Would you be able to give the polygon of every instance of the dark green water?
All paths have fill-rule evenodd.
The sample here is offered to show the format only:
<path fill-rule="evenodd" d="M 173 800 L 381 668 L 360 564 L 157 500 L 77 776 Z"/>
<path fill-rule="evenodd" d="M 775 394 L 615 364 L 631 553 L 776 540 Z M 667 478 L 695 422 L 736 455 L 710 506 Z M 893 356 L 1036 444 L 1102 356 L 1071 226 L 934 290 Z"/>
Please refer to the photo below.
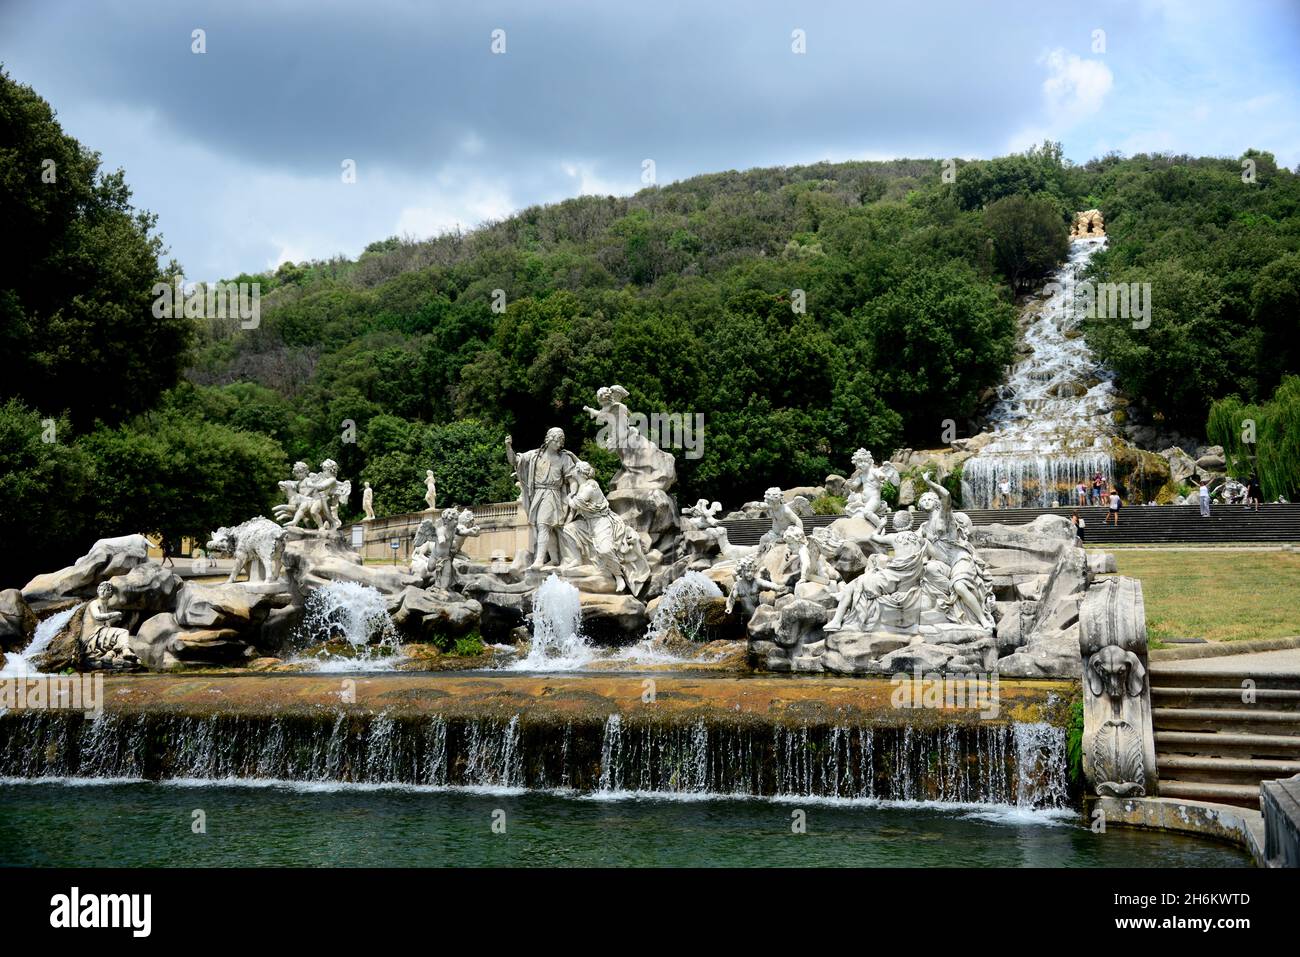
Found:
<path fill-rule="evenodd" d="M 999 808 L 890 806 L 807 801 L 627 798 L 610 801 L 537 792 L 486 793 L 455 790 L 273 786 L 192 786 L 146 783 L 80 785 L 0 784 L 0 866 L 743 866 L 1219 867 L 1250 866 L 1248 856 L 1232 847 L 1192 838 L 1114 828 L 1099 836 L 1078 824 L 1077 818 Z M 807 833 L 792 833 L 792 814 L 805 812 Z M 192 832 L 195 810 L 206 812 L 206 834 Z M 493 833 L 494 812 L 504 812 L 505 833 Z"/>

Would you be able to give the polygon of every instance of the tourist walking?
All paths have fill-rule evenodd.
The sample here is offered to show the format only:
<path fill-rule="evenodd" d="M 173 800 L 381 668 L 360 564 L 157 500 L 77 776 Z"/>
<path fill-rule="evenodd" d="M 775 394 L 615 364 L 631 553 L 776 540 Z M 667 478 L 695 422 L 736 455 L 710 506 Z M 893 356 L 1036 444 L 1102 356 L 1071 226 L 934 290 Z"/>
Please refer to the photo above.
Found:
<path fill-rule="evenodd" d="M 1086 540 L 1086 522 L 1079 514 L 1077 510 L 1072 513 L 1071 522 L 1074 528 L 1077 538 L 1081 544 Z"/>
<path fill-rule="evenodd" d="M 1254 510 L 1258 512 L 1262 498 L 1262 487 L 1260 482 L 1256 473 L 1252 473 L 1247 484 L 1247 506 L 1253 505 Z"/>
<path fill-rule="evenodd" d="M 1210 490 L 1208 485 L 1204 480 L 1200 480 L 1197 494 L 1200 508 L 1200 513 L 1202 517 L 1210 517 Z"/>
<path fill-rule="evenodd" d="M 1108 496 L 1109 502 L 1109 509 L 1104 524 L 1112 524 L 1117 528 L 1119 523 L 1119 511 L 1121 507 L 1121 498 L 1116 488 L 1112 486 L 1109 490 Z"/>

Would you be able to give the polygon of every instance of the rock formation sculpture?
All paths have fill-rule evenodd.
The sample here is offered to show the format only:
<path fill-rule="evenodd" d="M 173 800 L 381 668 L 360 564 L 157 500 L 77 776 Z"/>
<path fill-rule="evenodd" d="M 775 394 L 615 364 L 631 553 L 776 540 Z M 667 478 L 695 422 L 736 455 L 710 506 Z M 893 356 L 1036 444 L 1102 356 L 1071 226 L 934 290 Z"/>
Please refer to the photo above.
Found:
<path fill-rule="evenodd" d="M 1084 211 L 1077 212 L 1070 232 L 1071 238 L 1100 238 L 1105 236 L 1104 222 L 1102 214 L 1097 208 Z"/>

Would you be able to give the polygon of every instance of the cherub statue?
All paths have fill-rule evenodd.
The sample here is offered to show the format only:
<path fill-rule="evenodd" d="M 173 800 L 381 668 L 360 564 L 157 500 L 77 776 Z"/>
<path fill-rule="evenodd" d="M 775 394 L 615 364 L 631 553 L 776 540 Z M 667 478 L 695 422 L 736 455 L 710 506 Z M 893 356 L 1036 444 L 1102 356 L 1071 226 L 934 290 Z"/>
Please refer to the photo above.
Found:
<path fill-rule="evenodd" d="M 802 536 L 804 523 L 795 510 L 784 499 L 780 487 L 770 487 L 765 491 L 764 501 L 772 523 L 771 529 L 760 538 L 760 549 L 764 549 L 785 539 L 786 530 L 794 526 Z"/>
<path fill-rule="evenodd" d="M 752 617 L 760 602 L 763 590 L 779 593 L 786 591 L 785 586 L 765 578 L 759 570 L 757 556 L 749 555 L 738 560 L 736 567 L 735 579 L 727 598 L 725 609 L 729 615 L 738 606 L 742 617 L 746 621 Z"/>
<path fill-rule="evenodd" d="M 846 513 L 852 517 L 865 518 L 878 528 L 882 527 L 887 508 L 882 499 L 883 485 L 888 482 L 897 486 L 901 481 L 897 470 L 887 463 L 880 468 L 875 465 L 872 454 L 866 448 L 860 448 L 852 455 L 852 464 L 856 467 L 844 486 L 850 493 L 846 501 Z"/>

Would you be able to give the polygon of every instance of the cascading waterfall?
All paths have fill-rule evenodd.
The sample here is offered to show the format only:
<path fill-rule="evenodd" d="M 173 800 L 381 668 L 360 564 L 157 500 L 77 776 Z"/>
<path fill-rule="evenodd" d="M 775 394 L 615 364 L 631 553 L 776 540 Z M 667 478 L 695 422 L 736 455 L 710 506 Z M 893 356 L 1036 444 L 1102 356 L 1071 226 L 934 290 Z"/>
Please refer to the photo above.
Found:
<path fill-rule="evenodd" d="M 532 639 L 529 654 L 511 665 L 511 669 L 546 671 L 579 669 L 595 657 L 595 652 L 582 633 L 582 610 L 579 590 L 572 584 L 552 573 L 535 592 L 533 599 L 532 622 Z"/>
<path fill-rule="evenodd" d="M 0 679 L 38 674 L 38 670 L 33 663 L 37 656 L 47 649 L 55 636 L 59 633 L 80 606 L 78 605 L 72 608 L 61 611 L 39 622 L 28 646 L 20 652 L 6 654 L 0 670 Z"/>
<path fill-rule="evenodd" d="M 1029 355 L 1013 365 L 989 416 L 994 439 L 964 464 L 962 478 L 963 500 L 968 508 L 990 507 L 994 503 L 1000 481 L 1009 481 L 1013 503 L 1031 507 L 1054 507 L 1063 491 L 1073 503 L 1072 489 L 1082 480 L 1090 480 L 1096 472 L 1111 476 L 1111 449 L 1118 437 L 1111 418 L 1115 407 L 1115 387 L 1105 370 L 1100 366 L 1082 336 L 1083 309 L 1076 293 L 1078 280 L 1094 254 L 1105 246 L 1105 239 L 1072 239 L 1067 262 L 1051 277 L 1057 291 L 1043 300 L 1023 337 Z"/>
<path fill-rule="evenodd" d="M 1027 809 L 1067 807 L 1065 731 L 1047 723 L 952 725 L 937 727 L 842 725 L 754 726 L 750 724 L 643 723 L 615 713 L 601 722 L 529 722 L 523 717 L 467 719 L 340 712 L 332 715 L 245 715 L 107 714 L 92 720 L 75 713 L 46 711 L 0 718 L 0 778 L 239 780 L 521 789 L 575 789 L 606 800 L 631 794 L 835 799 L 1013 805 Z"/>

